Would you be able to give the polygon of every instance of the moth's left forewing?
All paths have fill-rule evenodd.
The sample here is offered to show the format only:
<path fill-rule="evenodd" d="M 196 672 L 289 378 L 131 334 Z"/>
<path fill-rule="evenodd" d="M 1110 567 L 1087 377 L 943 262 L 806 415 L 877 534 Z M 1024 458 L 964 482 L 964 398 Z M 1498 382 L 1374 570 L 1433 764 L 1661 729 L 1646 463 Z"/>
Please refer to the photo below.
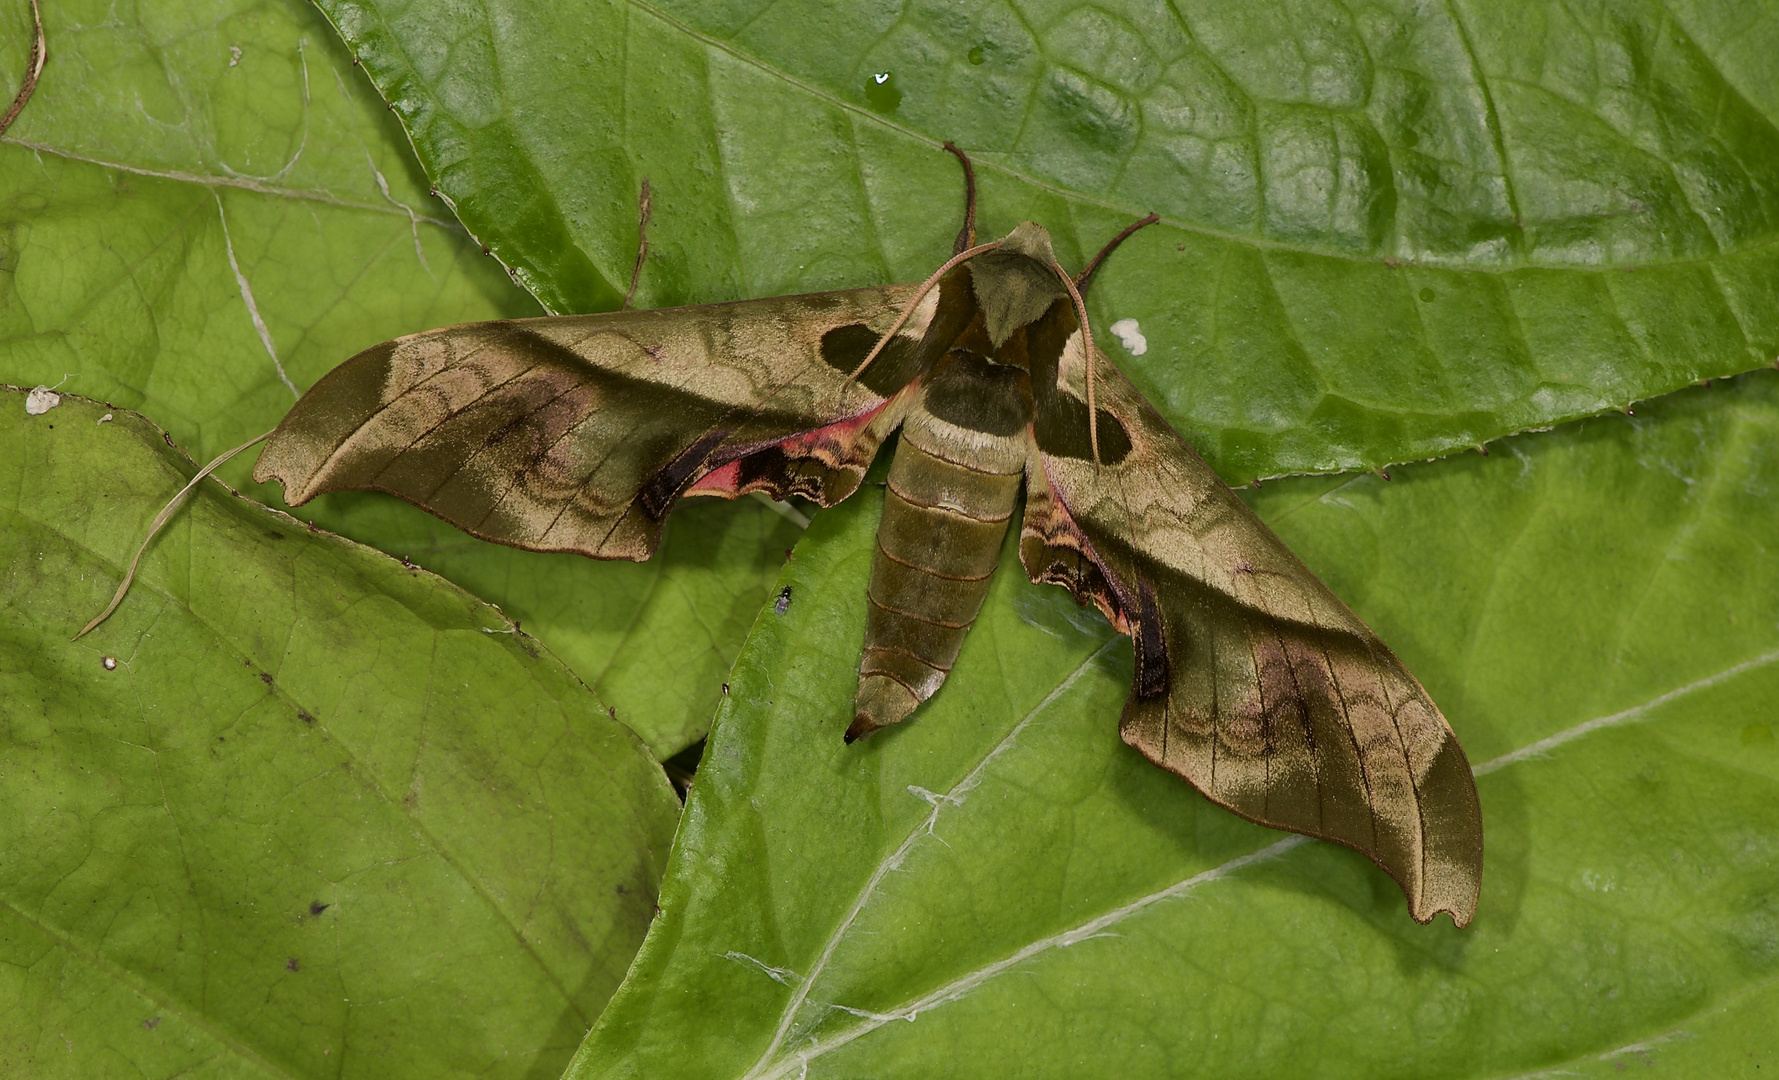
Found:
<path fill-rule="evenodd" d="M 662 519 L 686 492 L 734 496 L 751 490 L 803 495 L 828 506 L 851 493 L 896 420 L 899 397 L 929 361 L 926 333 L 938 322 L 963 317 L 934 291 L 862 379 L 847 377 L 914 294 L 906 285 L 686 308 L 470 324 L 413 335 L 368 349 L 329 373 L 292 408 L 263 453 L 254 476 L 283 481 L 292 506 L 330 489 L 370 489 L 398 495 L 480 537 L 535 550 L 575 551 L 603 558 L 647 558 L 659 542 Z"/>
<path fill-rule="evenodd" d="M 1481 871 L 1481 820 L 1469 767 L 1448 725 L 1425 691 L 1382 642 L 1243 505 L 1123 376 L 1102 359 L 1098 365 L 1102 461 L 1096 467 L 1081 437 L 1071 439 L 1034 423 L 1022 557 L 1033 580 L 1065 584 L 1082 601 L 1098 604 L 1135 645 L 1137 667 L 1120 731 L 1126 741 L 1221 804 L 1257 822 L 1348 844 L 1371 857 L 1401 884 L 1417 921 L 1446 910 L 1462 926 L 1475 910 Z M 1079 364 L 1065 355 L 1053 408 L 1074 408 L 1081 424 Z"/>

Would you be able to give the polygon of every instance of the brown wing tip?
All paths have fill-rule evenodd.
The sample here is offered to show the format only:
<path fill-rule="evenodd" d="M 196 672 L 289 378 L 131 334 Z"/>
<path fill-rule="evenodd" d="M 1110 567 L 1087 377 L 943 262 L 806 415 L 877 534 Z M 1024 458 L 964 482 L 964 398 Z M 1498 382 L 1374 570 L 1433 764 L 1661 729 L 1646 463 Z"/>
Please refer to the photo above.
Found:
<path fill-rule="evenodd" d="M 1429 904 L 1423 897 L 1418 905 L 1413 895 L 1409 895 L 1410 915 L 1420 925 L 1430 925 L 1440 913 L 1449 915 L 1455 927 L 1461 929 L 1466 928 L 1474 917 L 1477 904 L 1476 896 L 1472 896 L 1466 900 Z"/>
<path fill-rule="evenodd" d="M 322 492 L 312 489 L 313 475 L 305 476 L 286 459 L 285 446 L 279 441 L 283 431 L 279 430 L 261 453 L 256 463 L 252 476 L 256 483 L 278 482 L 283 489 L 283 500 L 289 507 L 301 506 Z M 293 482 L 292 477 L 300 478 Z"/>

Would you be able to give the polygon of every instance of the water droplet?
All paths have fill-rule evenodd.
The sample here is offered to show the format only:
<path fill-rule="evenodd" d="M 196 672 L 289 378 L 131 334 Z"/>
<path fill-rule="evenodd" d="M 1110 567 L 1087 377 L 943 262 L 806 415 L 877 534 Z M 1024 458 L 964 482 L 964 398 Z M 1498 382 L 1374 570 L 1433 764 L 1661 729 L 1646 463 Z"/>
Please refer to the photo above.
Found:
<path fill-rule="evenodd" d="M 969 50 L 967 57 L 969 61 L 972 65 L 980 65 L 984 63 L 986 58 L 986 50 L 984 45 L 978 44 Z"/>
<path fill-rule="evenodd" d="M 902 99 L 903 95 L 896 83 L 893 73 L 885 72 L 868 75 L 865 81 L 864 90 L 867 103 L 872 110 L 884 114 L 889 114 L 896 111 Z"/>
<path fill-rule="evenodd" d="M 1422 288 L 1419 293 L 1419 299 L 1423 302 L 1432 302 L 1436 297 L 1435 291 L 1430 288 Z"/>

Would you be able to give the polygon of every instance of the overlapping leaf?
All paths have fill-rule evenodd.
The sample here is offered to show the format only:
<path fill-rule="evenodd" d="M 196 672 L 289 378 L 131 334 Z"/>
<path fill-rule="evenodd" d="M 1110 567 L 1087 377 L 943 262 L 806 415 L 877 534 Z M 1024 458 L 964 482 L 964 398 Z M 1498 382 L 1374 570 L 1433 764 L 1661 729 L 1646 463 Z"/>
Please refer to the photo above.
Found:
<path fill-rule="evenodd" d="M 1771 1025 L 1754 1019 L 1779 1002 L 1779 755 L 1770 703 L 1779 686 L 1779 522 L 1770 494 L 1779 481 L 1779 379 L 1754 374 L 1735 385 L 1677 395 L 1646 411 L 1504 442 L 1496 452 L 1404 468 L 1395 477 L 1283 482 L 1259 499 L 1264 516 L 1398 651 L 1445 709 L 1478 771 L 1488 848 L 1481 906 L 1470 930 L 1412 924 L 1397 886 L 1356 852 L 1256 828 L 1215 807 L 1120 743 L 1115 722 L 1130 681 L 1129 644 L 1057 590 L 1032 587 L 1009 557 L 945 689 L 906 726 L 845 746 L 855 661 L 876 508 L 872 500 L 821 516 L 785 574 L 793 605 L 760 617 L 705 755 L 663 891 L 663 909 L 630 976 L 569 1072 L 573 1078 L 1143 1076 L 1497 1077 L 1560 1068 L 1591 1076 L 1630 1063 L 1662 1065 L 1655 1076 L 1750 1075 L 1779 1059 Z"/>
<path fill-rule="evenodd" d="M 421 1077 L 554 1075 L 623 975 L 648 920 L 679 805 L 648 752 L 567 670 L 488 606 L 432 575 L 207 486 L 150 551 L 129 598 L 108 623 L 77 643 L 69 636 L 104 604 L 148 521 L 193 470 L 140 416 L 71 397 L 43 415 L 28 416 L 18 389 L 0 396 L 0 1076 Z"/>

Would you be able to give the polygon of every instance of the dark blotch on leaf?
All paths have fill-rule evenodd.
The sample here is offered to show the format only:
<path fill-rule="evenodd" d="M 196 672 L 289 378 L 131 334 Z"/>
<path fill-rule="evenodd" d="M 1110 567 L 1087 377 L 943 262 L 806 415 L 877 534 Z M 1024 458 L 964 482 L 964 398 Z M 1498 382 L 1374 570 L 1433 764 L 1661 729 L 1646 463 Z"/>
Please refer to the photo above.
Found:
<path fill-rule="evenodd" d="M 274 682 L 273 677 L 268 673 L 262 672 L 257 676 L 263 683 L 269 686 Z"/>
<path fill-rule="evenodd" d="M 316 718 L 305 710 L 299 709 L 297 715 L 299 720 L 307 725 L 312 726 L 316 723 Z"/>
<path fill-rule="evenodd" d="M 309 908 L 309 912 L 311 916 L 318 916 L 332 905 L 316 900 L 310 903 Z"/>
<path fill-rule="evenodd" d="M 287 959 L 285 965 L 286 969 L 292 972 L 296 972 L 300 971 L 300 964 L 298 958 L 292 957 Z"/>
<path fill-rule="evenodd" d="M 881 114 L 892 114 L 899 108 L 903 95 L 897 85 L 893 73 L 885 72 L 866 75 L 864 86 L 865 95 L 867 103 L 872 110 Z"/>

